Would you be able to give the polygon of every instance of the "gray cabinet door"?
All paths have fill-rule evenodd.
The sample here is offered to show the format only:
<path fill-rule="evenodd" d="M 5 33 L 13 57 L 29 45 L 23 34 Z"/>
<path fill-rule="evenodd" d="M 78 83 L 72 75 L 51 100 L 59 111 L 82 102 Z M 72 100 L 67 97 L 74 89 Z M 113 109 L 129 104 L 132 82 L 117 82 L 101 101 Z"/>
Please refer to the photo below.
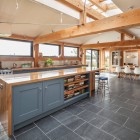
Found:
<path fill-rule="evenodd" d="M 43 111 L 45 112 L 52 109 L 57 107 L 63 104 L 64 100 L 64 83 L 63 81 L 65 80 L 61 79 L 54 79 L 56 80 L 52 80 L 43 82 L 43 91 L 44 89 L 43 94 Z"/>
<path fill-rule="evenodd" d="M 42 82 L 38 83 L 36 83 L 23 85 L 14 87 L 13 90 L 13 117 L 14 125 L 29 119 L 34 117 L 42 113 Z"/>

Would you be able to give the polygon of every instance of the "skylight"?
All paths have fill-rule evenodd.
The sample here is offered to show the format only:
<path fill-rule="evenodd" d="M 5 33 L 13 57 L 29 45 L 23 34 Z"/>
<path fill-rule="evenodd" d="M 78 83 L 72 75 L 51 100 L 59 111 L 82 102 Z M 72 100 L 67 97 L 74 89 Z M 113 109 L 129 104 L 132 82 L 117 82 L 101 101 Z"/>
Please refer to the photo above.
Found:
<path fill-rule="evenodd" d="M 103 0 L 96 5 L 91 2 L 93 1 L 91 0 L 82 0 L 83 3 L 86 4 L 86 7 L 91 8 L 95 10 L 103 15 L 107 17 L 122 13 L 122 11 L 114 4 L 112 0 Z M 95 0 L 93 0 L 94 3 Z M 105 9 L 107 10 L 102 10 Z"/>

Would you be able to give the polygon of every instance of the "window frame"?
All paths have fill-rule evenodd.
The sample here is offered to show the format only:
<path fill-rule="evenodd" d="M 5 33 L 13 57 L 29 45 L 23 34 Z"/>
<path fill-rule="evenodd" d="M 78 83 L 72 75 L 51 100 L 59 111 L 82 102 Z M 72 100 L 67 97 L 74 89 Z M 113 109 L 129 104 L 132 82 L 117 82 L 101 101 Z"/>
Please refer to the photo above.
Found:
<path fill-rule="evenodd" d="M 66 47 L 73 48 L 77 48 L 77 56 L 65 56 L 65 52 L 64 54 L 64 57 L 68 58 L 72 57 L 70 58 L 79 58 L 79 47 L 69 46 L 64 46 L 64 49 Z"/>
<path fill-rule="evenodd" d="M 17 39 L 7 38 L 0 38 L 0 40 L 4 40 L 13 41 L 22 42 L 26 42 L 31 43 L 30 46 L 30 56 L 26 55 L 0 55 L 0 57 L 9 57 L 7 56 L 14 57 L 20 57 L 18 58 L 25 57 L 33 57 L 33 41 L 29 41 Z"/>
<path fill-rule="evenodd" d="M 45 58 L 45 57 L 58 58 L 60 55 L 61 54 L 61 45 L 58 44 L 40 43 L 44 45 L 50 45 L 50 46 L 54 46 L 55 45 L 55 46 L 58 46 L 59 51 L 58 51 L 58 56 L 43 56 L 43 54 L 42 55 L 43 58 Z M 39 46 L 38 46 L 38 51 L 39 51 Z M 39 44 L 40 45 L 40 44 Z"/>

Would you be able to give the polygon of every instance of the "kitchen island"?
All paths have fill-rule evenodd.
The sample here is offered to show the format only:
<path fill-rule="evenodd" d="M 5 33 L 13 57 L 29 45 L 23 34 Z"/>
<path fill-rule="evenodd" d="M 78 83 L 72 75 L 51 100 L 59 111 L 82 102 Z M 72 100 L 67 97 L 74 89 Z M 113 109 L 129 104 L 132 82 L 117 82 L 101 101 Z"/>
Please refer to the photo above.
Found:
<path fill-rule="evenodd" d="M 77 68 L 58 70 L 51 71 L 37 72 L 21 74 L 16 74 L 4 76 L 1 76 L 0 83 L 0 120 L 6 132 L 10 135 L 16 130 L 32 122 L 48 115 L 56 111 L 74 103 L 84 98 L 91 96 L 95 87 L 94 78 L 95 72 L 103 69 L 95 69 L 87 67 L 83 68 Z"/>

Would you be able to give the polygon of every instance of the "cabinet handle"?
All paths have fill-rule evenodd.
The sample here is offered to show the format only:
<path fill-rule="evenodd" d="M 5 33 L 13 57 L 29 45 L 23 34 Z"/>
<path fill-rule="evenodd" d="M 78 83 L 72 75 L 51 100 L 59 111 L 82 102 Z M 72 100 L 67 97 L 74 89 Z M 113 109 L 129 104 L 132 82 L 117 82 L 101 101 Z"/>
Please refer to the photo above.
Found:
<path fill-rule="evenodd" d="M 0 83 L 0 89 L 3 89 L 3 84 Z"/>
<path fill-rule="evenodd" d="M 47 87 L 46 85 L 45 89 L 49 88 Z"/>

